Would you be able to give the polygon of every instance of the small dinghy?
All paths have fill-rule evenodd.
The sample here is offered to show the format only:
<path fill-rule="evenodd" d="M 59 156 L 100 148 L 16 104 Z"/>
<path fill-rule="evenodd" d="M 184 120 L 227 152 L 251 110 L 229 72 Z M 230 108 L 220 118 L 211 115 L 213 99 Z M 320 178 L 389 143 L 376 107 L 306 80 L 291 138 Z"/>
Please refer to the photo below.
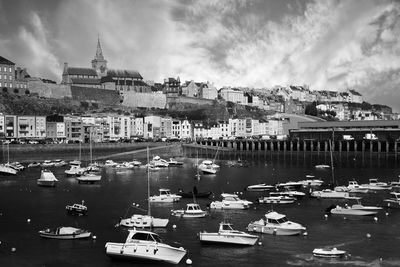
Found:
<path fill-rule="evenodd" d="M 78 239 L 87 238 L 91 236 L 91 232 L 81 229 L 73 227 L 58 227 L 54 229 L 50 229 L 50 228 L 39 231 L 39 235 L 44 238 L 59 239 Z"/>
<path fill-rule="evenodd" d="M 84 205 L 84 201 L 83 200 L 81 204 L 66 205 L 66 211 L 71 214 L 81 216 L 86 215 L 87 211 L 88 211 L 87 206 Z"/>
<path fill-rule="evenodd" d="M 316 257 L 332 258 L 336 258 L 343 257 L 346 253 L 347 252 L 343 250 L 339 250 L 336 248 L 329 249 L 325 248 L 317 248 L 313 250 L 313 255 Z"/>

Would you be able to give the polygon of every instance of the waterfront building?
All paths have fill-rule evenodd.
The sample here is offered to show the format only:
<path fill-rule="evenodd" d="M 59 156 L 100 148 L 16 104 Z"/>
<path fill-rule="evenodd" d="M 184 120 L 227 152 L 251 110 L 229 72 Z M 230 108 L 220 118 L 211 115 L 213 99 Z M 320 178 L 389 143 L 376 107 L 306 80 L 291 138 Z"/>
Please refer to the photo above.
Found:
<path fill-rule="evenodd" d="M 244 119 L 240 119 L 236 118 L 238 119 L 229 119 L 230 136 L 241 137 L 245 137 L 246 135 L 246 120 Z"/>
<path fill-rule="evenodd" d="M 145 138 L 161 138 L 161 129 L 162 119 L 160 116 L 156 116 L 153 115 L 149 116 L 144 117 L 144 134 Z"/>
<path fill-rule="evenodd" d="M 75 116 L 65 116 L 64 119 L 65 125 L 66 139 L 69 140 L 76 142 L 83 142 L 84 140 L 84 130 L 83 125 L 84 125 L 82 120 L 81 117 Z"/>
<path fill-rule="evenodd" d="M 161 118 L 161 124 L 160 133 L 162 138 L 171 138 L 173 136 L 172 133 L 172 118 Z"/>
<path fill-rule="evenodd" d="M 51 139 L 54 141 L 62 142 L 66 139 L 65 128 L 65 124 L 64 122 L 60 122 L 50 121 L 51 122 L 46 122 L 46 138 Z"/>
<path fill-rule="evenodd" d="M 5 121 L 5 134 L 7 139 L 12 139 L 17 138 L 17 116 L 15 115 L 5 115 L 4 119 Z"/>
<path fill-rule="evenodd" d="M 192 121 L 193 125 L 193 137 L 195 140 L 199 139 L 203 139 L 208 137 L 208 130 L 205 126 L 205 124 L 201 121 Z"/>
<path fill-rule="evenodd" d="M 35 138 L 35 116 L 17 116 L 17 138 L 22 139 L 28 139 Z"/>
<path fill-rule="evenodd" d="M 36 116 L 35 119 L 35 138 L 40 139 L 42 139 L 46 138 L 46 117 L 44 116 Z"/>
<path fill-rule="evenodd" d="M 181 130 L 180 137 L 178 138 L 185 139 L 192 139 L 193 137 L 193 131 L 191 123 L 187 120 L 183 120 L 181 124 Z"/>
<path fill-rule="evenodd" d="M 143 81 L 143 78 L 139 72 L 135 70 L 127 70 L 109 69 L 106 74 L 106 76 L 102 77 L 101 80 L 102 88 L 105 89 L 118 91 L 122 96 L 128 92 L 151 93 L 152 91 L 151 87 Z"/>
<path fill-rule="evenodd" d="M 139 118 L 134 118 L 134 128 L 132 129 L 131 136 L 139 137 L 143 137 L 144 135 L 144 118 L 138 117 Z"/>
<path fill-rule="evenodd" d="M 4 87 L 9 89 L 14 88 L 15 76 L 15 63 L 1 56 L 0 57 L 0 87 L 2 91 Z M 13 92 L 9 90 L 8 90 L 8 92 Z"/>
<path fill-rule="evenodd" d="M 173 119 L 172 122 L 172 137 L 177 138 L 181 138 L 181 124 L 182 124 L 180 120 Z"/>

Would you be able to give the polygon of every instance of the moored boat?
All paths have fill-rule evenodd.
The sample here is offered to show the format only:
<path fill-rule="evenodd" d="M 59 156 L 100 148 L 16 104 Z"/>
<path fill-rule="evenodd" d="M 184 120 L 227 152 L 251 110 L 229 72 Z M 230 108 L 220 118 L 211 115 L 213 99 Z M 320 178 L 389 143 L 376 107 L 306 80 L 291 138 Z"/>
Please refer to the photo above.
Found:
<path fill-rule="evenodd" d="M 167 167 L 169 166 L 169 163 L 165 160 L 161 158 L 158 156 L 154 156 L 152 160 L 151 159 L 150 164 L 156 167 L 162 167 L 160 168 Z"/>
<path fill-rule="evenodd" d="M 80 183 L 93 183 L 101 181 L 102 176 L 101 175 L 101 174 L 94 172 L 84 172 L 81 175 L 76 177 L 77 181 Z"/>
<path fill-rule="evenodd" d="M 347 188 L 349 189 L 349 192 L 356 193 L 368 193 L 369 189 L 368 187 L 363 186 L 359 185 L 357 181 L 353 180 L 351 181 L 349 181 L 348 184 Z"/>
<path fill-rule="evenodd" d="M 387 199 L 382 200 L 385 202 L 385 206 L 389 208 L 400 208 L 400 192 L 392 192 L 390 193 L 391 197 Z"/>
<path fill-rule="evenodd" d="M 278 235 L 297 235 L 305 231 L 306 228 L 299 224 L 288 220 L 285 215 L 278 213 L 274 211 L 271 211 L 265 214 L 265 219 L 263 218 L 257 221 L 252 222 L 248 224 L 247 230 L 249 231 L 269 234 Z"/>
<path fill-rule="evenodd" d="M 297 199 L 293 197 L 278 195 L 280 196 L 272 196 L 260 197 L 258 200 L 259 203 L 276 204 L 291 204 L 295 202 L 296 200 Z"/>
<path fill-rule="evenodd" d="M 387 183 L 383 182 L 379 182 L 378 179 L 374 178 L 373 179 L 369 179 L 369 183 L 367 184 L 362 184 L 362 186 L 369 189 L 370 190 L 391 190 L 392 187 Z"/>
<path fill-rule="evenodd" d="M 43 170 L 42 169 L 41 174 L 40 178 L 37 180 L 37 184 L 38 186 L 51 187 L 55 187 L 58 180 L 51 171 L 47 170 Z"/>
<path fill-rule="evenodd" d="M 162 188 L 160 189 L 159 190 L 159 195 L 150 196 L 149 199 L 150 202 L 155 203 L 170 203 L 179 201 L 182 197 L 176 194 L 171 194 L 169 189 Z"/>
<path fill-rule="evenodd" d="M 203 211 L 200 206 L 199 204 L 195 203 L 188 203 L 190 204 L 186 204 L 186 209 L 172 210 L 171 211 L 171 215 L 184 218 L 200 218 L 204 217 L 209 214 L 208 213 L 207 211 Z"/>
<path fill-rule="evenodd" d="M 333 205 L 329 207 L 328 207 L 326 211 L 329 213 L 336 215 L 343 215 L 362 216 L 368 216 L 377 214 L 378 212 L 379 211 L 375 210 L 362 209 L 362 207 L 356 208 L 358 207 L 353 208 L 352 206 L 345 205 L 344 207 L 337 205 Z"/>
<path fill-rule="evenodd" d="M 218 172 L 218 167 L 215 166 L 211 160 L 203 160 L 198 166 L 198 170 L 202 172 L 204 174 L 216 174 L 217 170 Z"/>
<path fill-rule="evenodd" d="M 347 198 L 350 196 L 347 188 L 343 187 L 335 187 L 334 190 L 329 189 L 325 189 L 318 191 L 314 191 L 311 193 L 311 197 L 322 198 L 332 199 Z"/>
<path fill-rule="evenodd" d="M 162 240 L 160 236 L 153 232 L 137 230 L 129 230 L 129 233 L 125 242 L 121 243 L 107 242 L 105 245 L 107 255 L 111 257 L 123 258 L 127 259 L 138 260 L 159 261 L 174 264 L 178 264 L 186 254 L 188 252 L 182 247 L 176 247 L 168 245 Z"/>
<path fill-rule="evenodd" d="M 175 160 L 176 159 L 170 158 L 169 161 L 167 161 L 169 167 L 178 166 L 182 166 L 183 164 L 183 162 Z"/>
<path fill-rule="evenodd" d="M 313 250 L 313 255 L 317 257 L 332 258 L 336 258 L 343 257 L 346 253 L 347 252 L 343 250 L 339 250 L 336 248 L 329 249 L 327 248 L 317 248 Z"/>
<path fill-rule="evenodd" d="M 199 193 L 196 187 L 197 186 L 194 186 L 193 191 L 188 192 L 184 192 L 181 188 L 178 192 L 177 195 L 179 195 L 183 198 L 208 198 L 213 194 L 212 191 L 200 192 Z"/>
<path fill-rule="evenodd" d="M 272 189 L 275 188 L 274 186 L 266 184 L 267 183 L 259 183 L 261 184 L 256 184 L 247 186 L 246 189 L 248 191 L 267 191 Z"/>
<path fill-rule="evenodd" d="M 83 200 L 81 204 L 74 203 L 76 204 L 71 205 L 67 205 L 66 207 L 66 211 L 69 213 L 73 215 L 77 215 L 79 216 L 86 215 L 88 209 L 86 205 L 84 205 L 84 201 Z"/>
<path fill-rule="evenodd" d="M 87 238 L 91 236 L 91 232 L 81 229 L 73 227 L 58 227 L 54 229 L 50 229 L 50 228 L 39 231 L 39 234 L 41 237 L 53 239 L 78 239 Z"/>
<path fill-rule="evenodd" d="M 225 193 L 221 194 L 222 198 L 222 201 L 214 201 L 210 203 L 210 209 L 248 209 L 253 203 L 249 201 L 240 199 L 237 194 L 229 194 Z"/>
<path fill-rule="evenodd" d="M 219 226 L 219 232 L 207 232 L 203 231 L 199 233 L 200 242 L 218 243 L 238 245 L 253 245 L 258 241 L 258 236 L 249 234 L 244 232 L 233 229 L 233 225 L 229 223 L 221 222 Z"/>
<path fill-rule="evenodd" d="M 1 164 L 0 167 L 0 175 L 16 175 L 18 171 L 13 168 L 10 167 L 5 165 L 6 164 Z"/>
<path fill-rule="evenodd" d="M 318 164 L 320 165 L 315 165 L 315 168 L 320 169 L 325 169 L 330 168 L 330 166 L 325 164 Z"/>

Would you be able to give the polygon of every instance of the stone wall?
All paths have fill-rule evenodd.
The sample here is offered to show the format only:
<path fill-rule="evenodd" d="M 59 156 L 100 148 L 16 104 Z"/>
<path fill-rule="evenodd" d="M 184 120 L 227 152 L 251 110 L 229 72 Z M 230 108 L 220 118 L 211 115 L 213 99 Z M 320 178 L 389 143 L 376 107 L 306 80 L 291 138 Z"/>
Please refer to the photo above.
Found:
<path fill-rule="evenodd" d="M 66 98 L 64 97 L 71 98 L 72 96 L 70 86 L 62 84 L 46 83 L 45 83 L 40 80 L 30 80 L 32 81 L 28 81 L 28 88 L 31 94 L 34 93 L 38 94 L 39 97 L 50 98 L 61 99 Z"/>
<path fill-rule="evenodd" d="M 214 101 L 214 100 L 207 99 L 194 97 L 178 96 L 180 97 L 169 97 L 167 98 L 167 102 L 168 106 L 173 106 L 177 104 L 186 104 L 205 105 L 212 105 Z"/>
<path fill-rule="evenodd" d="M 119 105 L 120 103 L 120 97 L 118 93 L 118 92 L 111 90 L 92 88 L 81 87 L 75 86 L 71 86 L 71 96 L 73 100 L 93 102 L 108 105 Z"/>
<path fill-rule="evenodd" d="M 122 105 L 130 107 L 136 107 L 157 108 L 164 109 L 166 106 L 166 95 L 161 93 L 141 93 L 129 91 L 125 91 L 124 94 Z"/>

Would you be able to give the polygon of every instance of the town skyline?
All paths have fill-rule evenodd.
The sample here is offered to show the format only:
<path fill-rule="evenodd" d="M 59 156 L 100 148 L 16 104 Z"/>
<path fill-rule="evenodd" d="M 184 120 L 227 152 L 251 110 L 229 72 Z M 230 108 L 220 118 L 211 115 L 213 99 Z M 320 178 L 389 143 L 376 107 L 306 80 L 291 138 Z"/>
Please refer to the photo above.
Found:
<path fill-rule="evenodd" d="M 138 70 L 146 80 L 162 81 L 165 77 L 179 77 L 183 80 L 210 81 L 217 86 L 248 87 L 271 87 L 275 85 L 306 84 L 313 90 L 333 90 L 342 91 L 348 88 L 356 88 L 370 103 L 382 103 L 400 111 L 398 86 L 400 79 L 400 41 L 399 3 L 389 1 L 223 1 L 122 1 L 14 1 L 0 0 L 0 49 L 5 57 L 9 58 L 21 67 L 26 67 L 31 75 L 60 81 L 64 62 L 83 67 L 90 67 L 99 34 L 104 54 L 111 67 Z"/>

